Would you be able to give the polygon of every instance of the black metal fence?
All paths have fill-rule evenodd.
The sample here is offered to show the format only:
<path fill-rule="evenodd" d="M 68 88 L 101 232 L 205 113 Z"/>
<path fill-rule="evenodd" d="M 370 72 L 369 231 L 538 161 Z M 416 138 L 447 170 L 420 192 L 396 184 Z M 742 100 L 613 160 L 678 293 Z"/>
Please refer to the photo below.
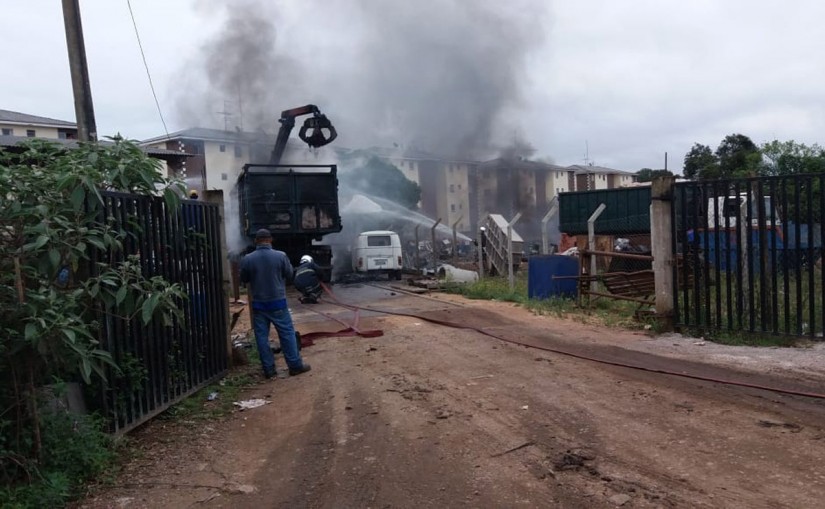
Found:
<path fill-rule="evenodd" d="M 825 175 L 797 175 L 790 176 L 680 183 L 675 185 L 673 211 L 675 265 L 674 280 L 678 282 L 674 297 L 675 320 L 678 325 L 699 330 L 748 332 L 822 338 L 825 322 L 825 274 L 822 269 L 822 240 L 825 235 L 825 222 L 822 217 L 825 207 Z"/>
<path fill-rule="evenodd" d="M 216 205 L 194 201 L 184 201 L 179 209 L 170 209 L 162 198 L 120 193 L 104 192 L 104 206 L 99 220 L 114 222 L 116 228 L 124 232 L 123 250 L 105 253 L 106 261 L 117 263 L 134 254 L 139 257 L 142 274 L 147 277 L 159 276 L 182 287 L 189 298 L 178 303 L 183 311 L 183 322 L 169 325 L 156 318 L 147 326 L 139 319 L 129 320 L 111 317 L 104 317 L 101 346 L 111 354 L 121 372 L 110 371 L 107 385 L 99 390 L 100 410 L 109 418 L 113 432 L 123 432 L 140 424 L 224 374 L 228 365 L 226 341 L 226 298 L 224 294 L 219 209 Z"/>

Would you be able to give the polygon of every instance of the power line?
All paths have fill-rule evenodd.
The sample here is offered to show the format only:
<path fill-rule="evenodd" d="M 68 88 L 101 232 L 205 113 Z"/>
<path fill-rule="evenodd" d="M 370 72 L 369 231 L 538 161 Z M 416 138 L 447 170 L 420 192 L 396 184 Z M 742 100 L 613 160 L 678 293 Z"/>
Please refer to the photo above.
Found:
<path fill-rule="evenodd" d="M 144 65 L 152 93 L 158 112 L 161 121 L 165 132 L 168 138 L 169 134 L 161 109 L 155 90 L 150 72 L 136 23 L 130 0 L 126 0 L 129 11 L 134 28 L 137 40 Z"/>

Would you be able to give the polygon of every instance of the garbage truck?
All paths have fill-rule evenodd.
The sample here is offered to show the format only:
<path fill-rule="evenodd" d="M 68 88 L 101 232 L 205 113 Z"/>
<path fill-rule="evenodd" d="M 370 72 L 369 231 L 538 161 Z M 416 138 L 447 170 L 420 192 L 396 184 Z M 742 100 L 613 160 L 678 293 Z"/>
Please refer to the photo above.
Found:
<path fill-rule="evenodd" d="M 342 231 L 342 223 L 339 211 L 337 165 L 280 164 L 297 116 L 311 115 L 299 130 L 299 138 L 310 147 L 317 148 L 331 143 L 337 136 L 335 128 L 326 116 L 314 105 L 309 105 L 283 111 L 279 121 L 281 125 L 269 162 L 246 164 L 241 171 L 233 193 L 237 201 L 243 238 L 247 241 L 245 253 L 254 249 L 254 235 L 259 228 L 266 228 L 272 232 L 274 246 L 287 254 L 293 265 L 297 266 L 302 255 L 309 254 L 322 269 L 324 280 L 329 281 L 332 271 L 332 251 L 329 245 L 320 244 L 325 235 Z"/>

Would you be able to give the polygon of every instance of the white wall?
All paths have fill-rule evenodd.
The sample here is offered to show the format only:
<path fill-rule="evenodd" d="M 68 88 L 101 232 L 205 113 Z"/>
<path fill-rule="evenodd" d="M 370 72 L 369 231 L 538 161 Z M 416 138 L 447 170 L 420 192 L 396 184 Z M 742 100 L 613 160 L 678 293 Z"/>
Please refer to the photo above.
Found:
<path fill-rule="evenodd" d="M 15 124 L 9 124 L 0 122 L 0 128 L 14 129 L 12 135 L 22 137 L 27 137 L 27 130 L 35 130 L 35 137 L 51 139 L 58 139 L 58 129 L 54 127 L 46 127 Z"/>

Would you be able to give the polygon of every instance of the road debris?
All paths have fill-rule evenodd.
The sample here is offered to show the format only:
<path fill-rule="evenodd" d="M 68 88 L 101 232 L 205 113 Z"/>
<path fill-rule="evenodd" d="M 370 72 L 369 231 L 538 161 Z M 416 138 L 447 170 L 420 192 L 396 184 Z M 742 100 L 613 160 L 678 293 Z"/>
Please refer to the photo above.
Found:
<path fill-rule="evenodd" d="M 207 401 L 213 401 L 217 399 L 219 395 L 219 393 L 217 392 L 212 392 L 206 397 Z"/>
<path fill-rule="evenodd" d="M 237 401 L 233 403 L 236 407 L 237 405 L 241 411 L 257 408 L 264 405 L 271 403 L 271 402 L 264 399 L 256 398 L 247 400 Z"/>
<path fill-rule="evenodd" d="M 536 444 L 532 441 L 527 441 L 514 447 L 499 453 L 493 454 L 490 458 L 494 458 L 502 456 L 519 450 Z"/>
<path fill-rule="evenodd" d="M 618 506 L 622 506 L 631 500 L 631 496 L 624 494 L 618 494 L 611 496 L 608 500 L 612 503 Z"/>

